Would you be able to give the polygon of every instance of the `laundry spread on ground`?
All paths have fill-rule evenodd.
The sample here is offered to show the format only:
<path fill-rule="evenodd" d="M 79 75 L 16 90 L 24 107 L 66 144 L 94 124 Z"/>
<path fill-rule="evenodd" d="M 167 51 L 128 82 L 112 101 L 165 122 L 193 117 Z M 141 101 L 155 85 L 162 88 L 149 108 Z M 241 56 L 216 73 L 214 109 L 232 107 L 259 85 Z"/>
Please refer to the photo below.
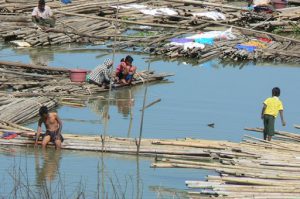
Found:
<path fill-rule="evenodd" d="M 203 44 L 198 43 L 194 42 L 180 43 L 174 42 L 172 42 L 167 45 L 176 46 L 183 46 L 184 50 L 192 49 L 197 48 L 204 49 L 205 47 L 205 45 Z"/>
<path fill-rule="evenodd" d="M 185 38 L 192 39 L 209 38 L 216 40 L 232 40 L 236 39 L 236 36 L 232 33 L 232 29 L 231 28 L 225 31 L 216 31 L 202 32 L 198 34 L 196 34 Z"/>
<path fill-rule="evenodd" d="M 13 139 L 17 137 L 18 135 L 16 133 L 12 132 L 7 132 L 3 134 L 2 137 L 4 139 Z"/>
<path fill-rule="evenodd" d="M 194 42 L 198 43 L 212 45 L 214 44 L 214 39 L 212 38 L 199 38 L 194 40 L 196 41 Z"/>
<path fill-rule="evenodd" d="M 146 15 L 157 16 L 161 15 L 174 16 L 178 15 L 178 14 L 174 9 L 168 8 L 152 8 L 148 6 L 140 4 L 125 4 L 127 5 L 116 6 L 112 6 L 110 7 L 121 9 L 133 9 L 137 10 Z"/>
<path fill-rule="evenodd" d="M 231 28 L 225 31 L 215 31 L 203 32 L 193 35 L 183 38 L 175 38 L 171 39 L 171 43 L 170 43 L 166 45 L 177 46 L 183 46 L 184 50 L 189 49 L 197 48 L 204 49 L 205 47 L 205 45 L 213 45 L 216 40 L 232 40 L 236 39 L 236 37 L 232 32 Z"/>
<path fill-rule="evenodd" d="M 215 20 L 215 21 L 220 20 L 226 20 L 226 16 L 222 13 L 214 11 L 209 11 L 211 12 L 203 12 L 197 13 L 193 13 L 191 14 L 195 17 L 204 17 Z"/>
<path fill-rule="evenodd" d="M 241 50 L 245 50 L 251 53 L 255 51 L 258 48 L 262 49 L 267 48 L 266 44 L 264 43 L 268 43 L 272 42 L 268 39 L 262 38 L 258 38 L 258 40 L 253 40 L 239 44 L 238 44 L 234 47 L 237 47 L 235 48 Z"/>

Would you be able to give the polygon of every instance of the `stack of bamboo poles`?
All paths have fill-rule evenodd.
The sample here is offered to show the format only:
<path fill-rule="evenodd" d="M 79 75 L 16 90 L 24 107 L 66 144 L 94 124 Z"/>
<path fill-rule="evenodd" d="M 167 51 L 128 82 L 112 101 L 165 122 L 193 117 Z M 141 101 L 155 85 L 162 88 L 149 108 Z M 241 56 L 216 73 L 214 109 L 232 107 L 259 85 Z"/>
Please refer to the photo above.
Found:
<path fill-rule="evenodd" d="M 100 3 L 96 0 L 87 2 L 79 0 L 67 5 L 62 5 L 56 2 L 52 2 L 48 5 L 52 6 L 57 18 L 57 26 L 53 29 L 43 30 L 33 25 L 30 18 L 30 14 L 27 8 L 34 7 L 32 2 L 25 3 L 18 3 L 9 1 L 1 6 L 3 8 L 13 8 L 9 14 L 4 15 L 0 15 L 2 23 L 1 24 L 0 36 L 6 41 L 18 40 L 26 42 L 29 46 L 38 46 L 53 45 L 76 42 L 83 42 L 96 43 L 109 41 L 116 36 L 124 41 L 117 43 L 121 49 L 132 47 L 141 47 L 147 52 L 151 52 L 156 55 L 164 55 L 171 58 L 186 57 L 196 59 L 199 63 L 218 56 L 224 59 L 239 60 L 273 60 L 276 56 L 276 61 L 283 62 L 299 62 L 299 57 L 298 48 L 300 41 L 289 37 L 285 37 L 269 32 L 283 30 L 283 32 L 289 31 L 296 32 L 299 28 L 299 7 L 283 9 L 272 14 L 264 13 L 259 13 L 240 7 L 227 4 L 208 1 L 178 0 L 166 0 L 162 1 L 152 0 L 146 1 L 142 3 L 136 0 L 127 0 L 103 2 Z M 212 46 L 206 46 L 204 50 L 196 48 L 185 50 L 182 47 L 165 45 L 172 38 L 182 37 L 182 35 L 201 31 L 205 28 L 214 28 L 217 26 L 228 27 L 232 26 L 239 38 L 233 41 L 217 42 Z M 239 43 L 244 43 L 258 37 L 270 38 L 273 42 L 263 49 L 258 49 L 253 52 L 235 49 L 235 45 Z M 121 8 L 117 11 L 116 7 L 121 5 L 125 6 L 132 3 L 147 6 L 147 9 L 164 8 L 172 9 L 177 15 L 169 16 L 164 14 L 156 15 L 148 15 L 135 8 Z M 153 36 L 139 38 L 129 35 L 121 34 L 137 25 L 151 27 L 150 31 Z M 206 17 L 194 17 L 193 14 L 198 13 L 206 13 L 211 11 L 221 13 L 227 18 L 224 20 L 215 21 Z M 23 14 L 18 14 L 18 5 L 23 12 Z M 153 29 L 157 27 L 160 29 Z"/>
<path fill-rule="evenodd" d="M 190 198 L 216 197 L 227 198 L 297 198 L 300 194 L 300 186 L 299 182 L 300 178 L 300 148 L 299 150 L 300 134 L 285 132 L 277 132 L 274 141 L 270 142 L 246 135 L 243 141 L 235 146 L 224 146 L 223 149 L 219 148 L 206 150 L 210 153 L 207 159 L 192 157 L 175 157 L 177 158 L 167 157 L 157 158 L 157 162 L 152 164 L 153 167 L 168 168 L 187 168 L 215 170 L 220 175 L 216 176 L 208 176 L 205 181 L 191 180 L 193 181 L 186 181 L 187 186 L 193 190 L 189 191 Z M 185 146 L 191 148 L 196 147 L 197 143 L 187 143 L 176 141 L 174 142 L 162 142 L 161 144 L 172 146 Z M 246 129 L 249 130 L 262 132 L 261 129 Z"/>
<path fill-rule="evenodd" d="M 31 2 L 25 2 L 21 4 L 9 2 L 0 6 L 10 11 L 10 14 L 0 15 L 1 21 L 2 21 L 0 35 L 5 41 L 20 40 L 27 43 L 32 46 L 40 46 L 70 43 L 77 42 L 75 43 L 87 42 L 91 43 L 96 42 L 103 37 L 103 34 L 110 36 L 115 33 L 115 29 L 110 22 L 97 20 L 92 20 L 88 18 L 70 17 L 65 17 L 59 14 L 56 15 L 57 21 L 55 29 L 48 30 L 44 30 L 36 26 L 31 22 L 30 13 L 37 3 L 32 4 Z M 99 11 L 100 3 L 95 0 L 93 2 L 85 3 L 82 1 L 75 1 L 71 4 L 65 5 L 55 2 L 47 4 L 54 10 L 59 9 L 68 11 L 72 11 L 80 13 L 88 13 L 95 16 Z M 107 5 L 112 3 L 103 3 Z"/>
<path fill-rule="evenodd" d="M 220 53 L 220 57 L 225 60 L 242 61 L 249 61 L 247 60 L 259 62 L 266 61 L 270 61 L 279 63 L 281 62 L 296 63 L 300 63 L 300 56 L 299 49 L 300 51 L 299 45 L 291 42 L 290 41 L 282 42 L 270 41 L 272 42 L 266 43 L 264 42 L 260 44 L 266 46 L 261 48 L 259 47 L 252 52 L 246 51 L 248 50 L 238 49 L 234 46 L 229 47 L 225 49 Z"/>
<path fill-rule="evenodd" d="M 2 88 L 14 90 L 10 92 L 3 91 L 0 95 L 5 96 L 8 94 L 15 97 L 32 97 L 47 96 L 51 97 L 68 96 L 75 96 L 77 97 L 91 95 L 103 91 L 103 88 L 93 85 L 85 83 L 74 83 L 70 81 L 69 74 L 69 70 L 63 68 L 49 67 L 41 67 L 28 64 L 24 64 L 12 62 L 0 62 L 0 71 L 2 72 L 2 76 L 0 80 Z"/>
<path fill-rule="evenodd" d="M 50 98 L 45 97 L 29 98 L 7 98 L 1 97 L 0 100 L 0 120 L 3 121 L 17 123 L 22 123 L 27 121 L 37 116 L 38 115 L 38 111 L 41 106 L 46 106 L 50 109 L 56 106 L 56 101 Z"/>

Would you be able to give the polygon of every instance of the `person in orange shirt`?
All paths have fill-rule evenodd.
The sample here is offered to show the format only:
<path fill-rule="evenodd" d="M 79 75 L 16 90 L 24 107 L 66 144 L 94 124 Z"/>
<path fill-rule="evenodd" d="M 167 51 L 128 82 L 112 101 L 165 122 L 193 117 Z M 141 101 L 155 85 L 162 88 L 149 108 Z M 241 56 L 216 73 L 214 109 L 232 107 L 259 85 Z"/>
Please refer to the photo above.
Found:
<path fill-rule="evenodd" d="M 280 89 L 277 87 L 276 87 L 272 89 L 272 97 L 267 98 L 264 102 L 261 114 L 261 118 L 263 119 L 264 127 L 264 132 L 263 130 L 264 136 L 264 140 L 272 141 L 271 140 L 275 133 L 275 120 L 278 114 L 279 113 L 280 113 L 281 121 L 283 126 L 287 125 L 283 117 L 283 105 L 280 99 L 279 100 L 280 93 Z"/>

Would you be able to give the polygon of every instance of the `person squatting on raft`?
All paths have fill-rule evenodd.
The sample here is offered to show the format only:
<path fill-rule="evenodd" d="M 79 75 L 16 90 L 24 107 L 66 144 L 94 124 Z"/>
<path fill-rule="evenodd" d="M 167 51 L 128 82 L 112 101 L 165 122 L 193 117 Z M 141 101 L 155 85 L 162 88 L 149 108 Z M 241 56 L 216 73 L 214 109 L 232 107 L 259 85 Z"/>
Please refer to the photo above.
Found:
<path fill-rule="evenodd" d="M 271 13 L 275 11 L 276 5 L 275 7 L 275 2 L 274 2 L 271 0 L 247 0 L 248 2 L 248 6 L 249 8 L 253 8 L 254 11 L 258 12 L 262 12 Z M 289 2 L 286 0 L 280 0 L 281 4 L 286 4 Z"/>
<path fill-rule="evenodd" d="M 38 122 L 38 127 L 35 142 L 35 146 L 37 146 L 40 135 L 42 131 L 42 126 L 43 122 L 46 128 L 46 132 L 43 136 L 42 145 L 43 148 L 46 148 L 47 144 L 50 142 L 54 143 L 56 149 L 60 149 L 61 148 L 61 144 L 64 140 L 64 139 L 61 133 L 62 127 L 62 122 L 59 118 L 57 114 L 53 112 L 49 112 L 47 107 L 46 106 L 42 106 L 39 111 L 40 118 Z"/>
<path fill-rule="evenodd" d="M 55 25 L 55 18 L 52 11 L 49 6 L 46 5 L 45 0 L 39 0 L 38 5 L 38 6 L 33 9 L 32 16 L 32 20 L 35 24 L 46 27 L 51 27 L 52 29 Z"/>
<path fill-rule="evenodd" d="M 121 62 L 117 68 L 115 73 L 116 77 L 117 78 L 119 83 L 126 84 L 131 84 L 132 81 L 135 73 L 136 73 L 137 67 L 136 67 L 132 65 L 133 61 L 133 58 L 129 55 L 125 57 L 127 58 L 121 60 Z"/>
<path fill-rule="evenodd" d="M 265 101 L 264 100 L 261 116 L 262 120 L 263 118 L 264 128 L 264 132 L 263 130 L 264 136 L 264 140 L 272 141 L 271 140 L 275 133 L 275 119 L 277 116 L 279 111 L 280 115 L 282 124 L 284 127 L 286 124 L 283 117 L 283 105 L 279 98 L 280 94 L 280 89 L 277 87 L 276 87 L 272 89 L 272 97 L 267 98 Z"/>
<path fill-rule="evenodd" d="M 104 86 L 105 89 L 108 89 L 111 81 L 111 69 L 110 69 L 113 65 L 113 61 L 110 59 L 106 59 L 103 64 L 98 66 L 93 70 L 92 71 L 89 75 L 89 82 L 93 84 L 95 84 L 99 86 Z"/>

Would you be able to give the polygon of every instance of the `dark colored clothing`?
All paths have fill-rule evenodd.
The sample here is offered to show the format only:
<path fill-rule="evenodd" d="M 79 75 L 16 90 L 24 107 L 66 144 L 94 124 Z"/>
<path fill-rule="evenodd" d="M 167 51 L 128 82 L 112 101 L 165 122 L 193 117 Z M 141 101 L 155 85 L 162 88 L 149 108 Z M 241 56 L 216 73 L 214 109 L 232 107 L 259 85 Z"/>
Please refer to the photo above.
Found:
<path fill-rule="evenodd" d="M 264 132 L 263 130 L 264 136 L 274 136 L 275 132 L 275 117 L 271 115 L 267 115 L 265 114 L 263 119 L 264 125 Z"/>
<path fill-rule="evenodd" d="M 56 140 L 60 140 L 62 143 L 64 140 L 64 139 L 62 135 L 58 133 L 58 130 L 54 131 L 51 131 L 47 130 L 45 134 L 45 136 L 49 136 L 48 135 L 50 136 L 50 141 L 54 143 L 55 143 Z"/>
<path fill-rule="evenodd" d="M 131 81 L 133 79 L 133 75 L 128 74 L 125 79 L 127 81 Z"/>
<path fill-rule="evenodd" d="M 49 27 L 54 28 L 55 26 L 55 19 L 49 18 L 50 19 L 45 19 L 41 18 L 37 19 L 38 18 L 33 17 L 33 22 L 41 26 L 51 26 Z"/>
<path fill-rule="evenodd" d="M 120 80 L 124 78 L 124 74 L 121 72 L 117 74 L 117 76 L 119 79 Z"/>

